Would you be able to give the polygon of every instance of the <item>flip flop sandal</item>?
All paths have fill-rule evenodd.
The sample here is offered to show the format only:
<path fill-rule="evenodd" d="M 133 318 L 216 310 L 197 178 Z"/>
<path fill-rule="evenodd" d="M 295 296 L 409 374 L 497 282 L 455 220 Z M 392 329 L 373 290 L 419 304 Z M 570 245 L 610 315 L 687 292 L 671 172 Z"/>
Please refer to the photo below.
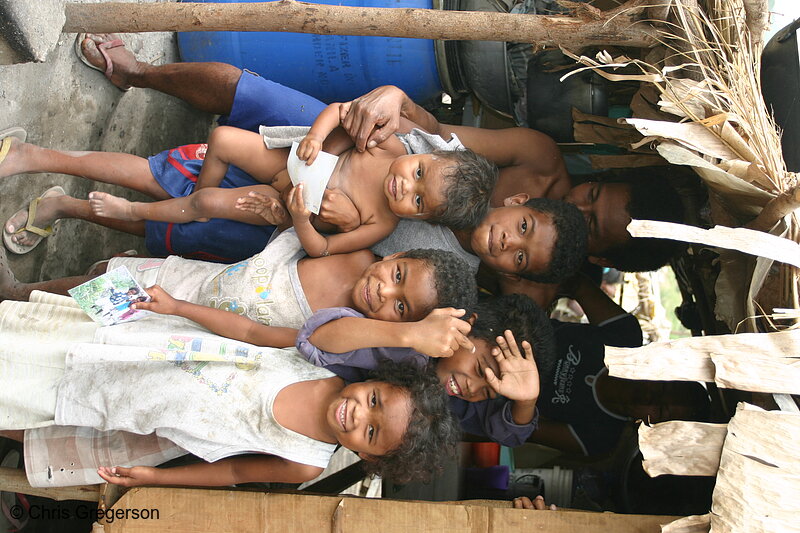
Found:
<path fill-rule="evenodd" d="M 27 137 L 27 133 L 22 127 L 13 127 L 0 131 L 0 164 L 2 164 L 10 149 L 12 142 L 11 137 L 15 137 L 24 143 Z"/>
<path fill-rule="evenodd" d="M 27 220 L 25 226 L 19 228 L 12 233 L 9 233 L 6 228 L 10 220 L 16 217 L 26 209 L 21 209 L 18 211 L 7 220 L 3 228 L 3 241 L 7 249 L 13 253 L 21 255 L 29 252 L 35 248 L 45 238 L 50 236 L 55 230 L 58 219 L 52 224 L 45 228 L 39 228 L 33 224 L 36 214 L 39 201 L 43 198 L 65 195 L 64 189 L 59 186 L 54 186 L 47 190 L 41 195 L 30 202 L 27 211 Z M 27 231 L 38 236 L 32 244 L 21 244 L 14 241 L 12 237 L 25 231 Z"/>
<path fill-rule="evenodd" d="M 118 38 L 100 43 L 95 42 L 96 47 L 103 57 L 107 66 L 104 69 L 93 64 L 85 57 L 81 44 L 87 37 L 87 33 L 79 33 L 74 44 L 74 51 L 81 62 L 93 69 L 103 73 L 110 82 L 113 71 L 113 64 L 106 50 L 126 45 L 122 40 Z M 130 84 L 124 87 L 117 87 L 115 84 L 114 86 L 123 91 L 129 91 L 131 88 Z"/>

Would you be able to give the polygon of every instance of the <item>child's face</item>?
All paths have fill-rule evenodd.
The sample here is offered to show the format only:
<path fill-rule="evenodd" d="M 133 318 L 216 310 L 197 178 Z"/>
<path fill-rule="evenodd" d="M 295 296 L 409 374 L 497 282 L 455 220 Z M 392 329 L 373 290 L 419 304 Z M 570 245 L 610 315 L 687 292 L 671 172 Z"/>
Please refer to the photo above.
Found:
<path fill-rule="evenodd" d="M 604 252 L 612 248 L 626 244 L 631 237 L 626 228 L 631 220 L 627 207 L 630 202 L 630 185 L 621 183 L 588 182 L 572 188 L 563 200 L 575 205 L 583 213 L 588 229 L 588 254 L 602 256 Z"/>
<path fill-rule="evenodd" d="M 357 453 L 363 458 L 383 456 L 399 447 L 406 432 L 412 411 L 411 399 L 408 390 L 383 382 L 370 381 L 347 385 L 327 408 L 326 419 L 341 445 Z"/>
<path fill-rule="evenodd" d="M 352 296 L 355 308 L 369 318 L 391 321 L 418 321 L 438 304 L 433 274 L 429 266 L 422 260 L 405 258 L 396 253 L 369 266 L 354 286 Z"/>
<path fill-rule="evenodd" d="M 388 174 L 384 180 L 384 193 L 389 203 L 390 210 L 399 217 L 427 219 L 440 211 L 445 201 L 443 192 L 445 187 L 444 171 L 454 163 L 447 160 L 435 157 L 430 154 L 411 154 L 396 158 L 391 164 Z"/>
<path fill-rule="evenodd" d="M 509 202 L 508 206 L 491 209 L 472 234 L 470 244 L 473 251 L 489 267 L 498 272 L 507 274 L 540 273 L 546 271 L 550 265 L 557 236 L 557 231 L 552 218 L 549 214 L 527 207 Z"/>
<path fill-rule="evenodd" d="M 495 392 L 487 383 L 484 372 L 487 367 L 492 369 L 496 376 L 500 375 L 499 367 L 491 351 L 494 345 L 482 339 L 469 337 L 475 346 L 474 352 L 462 347 L 450 357 L 437 359 L 436 372 L 440 382 L 445 388 L 448 395 L 454 396 L 470 402 L 482 401 L 496 396 Z"/>

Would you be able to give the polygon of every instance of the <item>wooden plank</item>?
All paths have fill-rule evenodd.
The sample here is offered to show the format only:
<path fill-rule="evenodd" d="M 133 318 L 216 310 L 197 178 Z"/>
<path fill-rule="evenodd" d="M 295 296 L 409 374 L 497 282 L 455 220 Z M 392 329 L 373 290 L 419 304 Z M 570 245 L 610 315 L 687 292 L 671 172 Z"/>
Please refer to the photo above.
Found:
<path fill-rule="evenodd" d="M 15 493 L 19 493 L 44 497 L 59 501 L 68 500 L 76 500 L 96 502 L 99 501 L 102 485 L 86 485 L 66 487 L 41 488 L 37 487 L 31 487 L 28 481 L 24 470 L 12 468 L 0 467 L 0 491 Z"/>

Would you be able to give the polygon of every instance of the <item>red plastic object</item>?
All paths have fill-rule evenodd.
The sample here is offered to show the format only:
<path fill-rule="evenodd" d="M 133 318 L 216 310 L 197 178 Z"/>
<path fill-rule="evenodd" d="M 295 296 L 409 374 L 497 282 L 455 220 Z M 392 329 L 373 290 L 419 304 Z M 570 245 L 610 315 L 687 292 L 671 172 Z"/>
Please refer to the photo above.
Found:
<path fill-rule="evenodd" d="M 482 468 L 498 465 L 500 456 L 500 446 L 498 443 L 488 442 L 477 442 L 472 444 L 472 452 L 475 466 Z"/>

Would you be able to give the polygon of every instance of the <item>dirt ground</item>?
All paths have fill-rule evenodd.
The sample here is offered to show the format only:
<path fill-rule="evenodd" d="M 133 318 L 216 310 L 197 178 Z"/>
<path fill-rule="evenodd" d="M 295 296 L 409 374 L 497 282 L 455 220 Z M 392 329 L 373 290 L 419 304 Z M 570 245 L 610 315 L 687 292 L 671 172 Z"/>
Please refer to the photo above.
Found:
<path fill-rule="evenodd" d="M 117 151 L 147 156 L 178 145 L 205 141 L 213 117 L 193 110 L 179 100 L 149 90 L 139 89 L 123 92 L 110 84 L 100 72 L 90 69 L 78 60 L 73 50 L 76 34 L 62 34 L 55 50 L 51 51 L 45 63 L 26 63 L 0 67 L 0 131 L 16 125 L 27 129 L 29 142 L 55 149 Z M 128 249 L 135 249 L 146 255 L 143 239 L 114 231 L 80 220 L 62 220 L 57 232 L 27 255 L 17 256 L 9 253 L 11 267 L 21 281 L 34 281 L 81 274 L 95 261 Z M 103 190 L 133 198 L 135 194 L 120 188 L 60 174 L 31 173 L 0 178 L 0 221 L 4 224 L 14 213 L 51 186 L 60 185 L 72 196 L 84 199 L 91 190 Z M 152 33 L 122 36 L 128 46 L 140 58 L 157 64 L 178 61 L 175 33 Z"/>

